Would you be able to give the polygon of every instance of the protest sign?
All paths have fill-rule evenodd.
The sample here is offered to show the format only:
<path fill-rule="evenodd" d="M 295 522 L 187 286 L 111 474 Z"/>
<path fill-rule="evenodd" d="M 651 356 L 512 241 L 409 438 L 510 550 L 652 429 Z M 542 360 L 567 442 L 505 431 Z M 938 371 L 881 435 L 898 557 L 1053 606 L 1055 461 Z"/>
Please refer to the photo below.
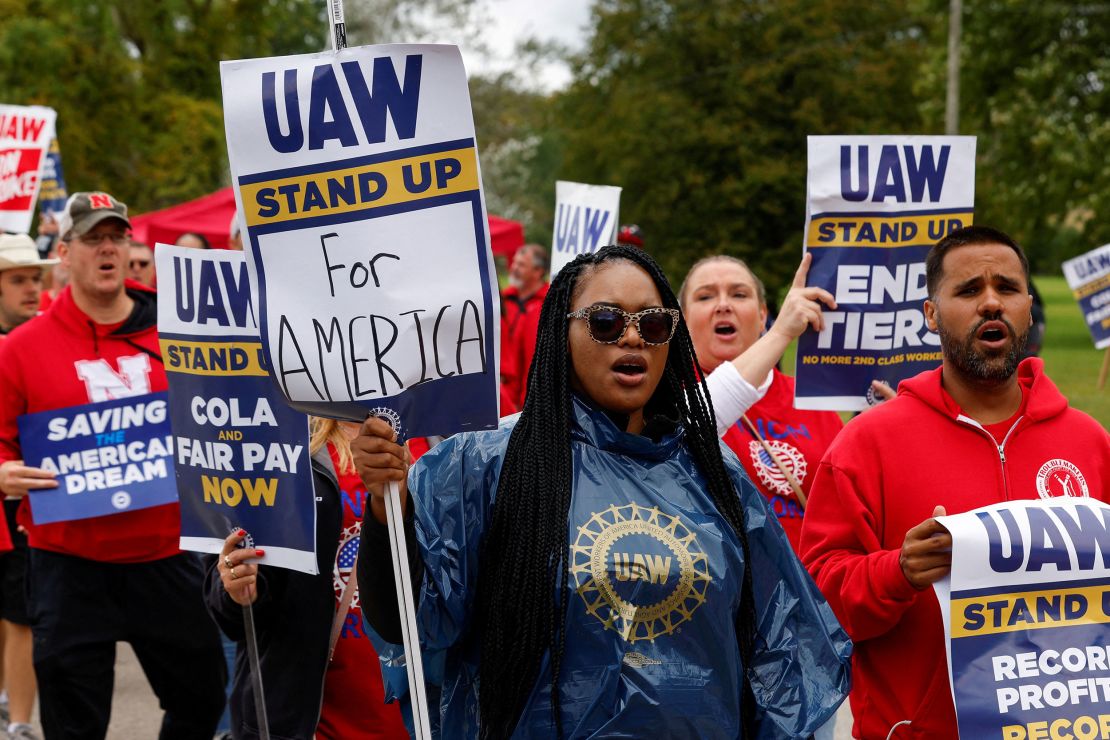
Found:
<path fill-rule="evenodd" d="M 178 496 L 173 474 L 172 444 L 165 391 L 22 415 L 17 420 L 22 451 L 26 464 L 58 474 L 59 487 L 35 491 L 29 498 L 34 522 L 40 524 L 83 519 L 136 510 L 175 502 Z"/>
<path fill-rule="evenodd" d="M 64 210 L 67 194 L 58 139 L 54 138 L 50 143 L 43 165 L 39 198 L 40 212 L 59 213 Z"/>
<path fill-rule="evenodd" d="M 24 233 L 29 231 L 40 186 L 40 176 L 47 150 L 54 137 L 56 113 L 53 109 L 37 106 L 0 105 L 0 230 Z"/>
<path fill-rule="evenodd" d="M 241 528 L 249 533 L 254 546 L 266 550 L 261 562 L 314 574 L 318 572 L 315 550 L 316 510 L 309 450 L 307 417 L 286 405 L 267 372 L 243 253 L 225 250 L 198 250 L 161 244 L 155 250 L 159 288 L 159 336 L 169 384 L 170 419 L 175 441 L 175 467 L 181 507 L 181 548 L 200 552 L 219 553 L 228 534 Z"/>
<path fill-rule="evenodd" d="M 403 419 L 406 438 L 494 427 L 497 421 L 499 308 L 465 71 L 456 46 L 390 45 L 354 48 L 318 54 L 227 62 L 221 64 L 226 132 L 252 283 L 257 286 L 262 343 L 276 382 L 294 406 L 310 413 L 360 419 L 371 413 Z"/>
<path fill-rule="evenodd" d="M 806 284 L 824 288 L 834 295 L 838 308 L 824 311 L 824 329 L 820 332 L 808 331 L 800 337 L 797 356 L 795 406 L 800 409 L 861 410 L 869 405 L 871 380 L 886 380 L 893 388 L 903 379 L 937 366 L 941 362 L 940 339 L 926 325 L 922 304 L 927 297 L 924 259 L 930 247 L 950 232 L 973 222 L 975 137 L 863 136 L 810 136 L 808 140 L 807 210 L 804 248 L 813 255 Z"/>
<path fill-rule="evenodd" d="M 556 181 L 556 201 L 551 270 L 552 277 L 579 254 L 595 252 L 603 246 L 616 243 L 616 236 L 619 225 L 619 208 L 621 188 L 614 186 L 594 185 L 565 181 Z"/>
<path fill-rule="evenodd" d="M 1088 491 L 1062 467 L 1055 476 L 1067 495 L 1043 500 L 1008 502 L 938 519 L 952 534 L 952 574 L 935 586 L 945 628 L 950 674 L 960 737 L 1012 740 L 1055 737 L 1110 738 L 1110 561 L 1110 506 L 1087 497 Z"/>
<path fill-rule="evenodd" d="M 1091 334 L 1095 345 L 1098 349 L 1110 348 L 1110 243 L 1087 253 L 1066 261 L 1062 265 L 1067 282 L 1079 304 L 1080 310 Z"/>

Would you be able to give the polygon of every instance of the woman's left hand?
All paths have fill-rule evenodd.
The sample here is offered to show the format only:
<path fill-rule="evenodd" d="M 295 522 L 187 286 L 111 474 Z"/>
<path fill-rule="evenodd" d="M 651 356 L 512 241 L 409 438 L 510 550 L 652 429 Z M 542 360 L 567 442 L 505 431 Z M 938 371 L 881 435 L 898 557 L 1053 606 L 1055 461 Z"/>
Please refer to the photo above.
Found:
<path fill-rule="evenodd" d="M 262 557 L 264 553 L 263 549 L 238 547 L 248 533 L 241 529 L 227 536 L 220 554 L 217 568 L 220 574 L 222 583 L 230 598 L 239 605 L 248 606 L 254 603 L 257 598 L 257 565 L 245 562 L 249 559 Z"/>
<path fill-rule="evenodd" d="M 784 301 L 775 322 L 769 331 L 782 334 L 787 340 L 792 341 L 801 335 L 807 327 L 811 327 L 816 331 L 821 331 L 824 327 L 821 303 L 825 304 L 830 309 L 836 309 L 837 305 L 832 294 L 822 288 L 806 286 L 808 271 L 812 261 L 812 252 L 807 252 L 803 257 L 794 277 L 791 287 Z"/>

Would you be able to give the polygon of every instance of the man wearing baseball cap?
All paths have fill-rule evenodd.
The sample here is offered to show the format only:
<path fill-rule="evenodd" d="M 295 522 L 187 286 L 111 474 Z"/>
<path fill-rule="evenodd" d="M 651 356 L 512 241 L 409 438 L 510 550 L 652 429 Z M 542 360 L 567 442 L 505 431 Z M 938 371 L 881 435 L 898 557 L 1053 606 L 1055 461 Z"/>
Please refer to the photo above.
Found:
<path fill-rule="evenodd" d="M 0 234 L 0 338 L 38 313 L 41 297 L 44 268 L 57 263 L 58 259 L 41 259 L 34 242 L 27 234 Z"/>
<path fill-rule="evenodd" d="M 177 502 L 104 516 L 36 525 L 25 502 L 20 510 L 20 522 L 27 528 L 30 548 L 31 615 L 42 722 L 46 737 L 105 737 L 112 699 L 115 642 L 130 642 L 165 713 L 160 737 L 211 739 L 223 706 L 224 663 L 217 631 L 204 610 L 201 596 L 202 572 L 198 559 L 179 550 L 180 516 Z M 51 472 L 23 464 L 17 420 L 20 415 L 92 404 L 163 391 L 168 388 L 156 328 L 156 293 L 127 278 L 129 252 L 127 206 L 105 192 L 84 192 L 71 195 L 59 220 L 59 256 L 71 279 L 47 312 L 0 343 L 0 493 L 19 497 L 59 485 Z"/>

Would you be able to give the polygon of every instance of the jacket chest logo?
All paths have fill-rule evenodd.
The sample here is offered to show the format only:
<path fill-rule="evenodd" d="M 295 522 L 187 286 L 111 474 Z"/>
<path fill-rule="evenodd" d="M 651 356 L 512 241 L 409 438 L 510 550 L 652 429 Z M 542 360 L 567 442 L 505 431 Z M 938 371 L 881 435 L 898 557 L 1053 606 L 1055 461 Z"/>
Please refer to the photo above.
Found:
<path fill-rule="evenodd" d="M 85 384 L 90 403 L 100 402 L 152 393 L 149 375 L 151 370 L 150 358 L 145 353 L 117 358 L 119 373 L 104 359 L 75 361 L 74 365 L 78 376 Z"/>
<path fill-rule="evenodd" d="M 697 543 L 696 536 L 679 518 L 662 512 L 656 507 L 645 507 L 634 504 L 614 506 L 594 514 L 579 529 L 577 538 L 572 547 L 571 574 L 588 613 L 629 642 L 654 639 L 672 633 L 705 602 L 707 588 L 712 579 L 708 571 L 708 558 Z"/>
<path fill-rule="evenodd" d="M 1086 480 L 1077 466 L 1066 460 L 1059 458 L 1055 458 L 1047 461 L 1041 466 L 1036 475 L 1036 487 L 1040 498 L 1045 499 L 1059 497 L 1089 497 L 1089 492 Z"/>

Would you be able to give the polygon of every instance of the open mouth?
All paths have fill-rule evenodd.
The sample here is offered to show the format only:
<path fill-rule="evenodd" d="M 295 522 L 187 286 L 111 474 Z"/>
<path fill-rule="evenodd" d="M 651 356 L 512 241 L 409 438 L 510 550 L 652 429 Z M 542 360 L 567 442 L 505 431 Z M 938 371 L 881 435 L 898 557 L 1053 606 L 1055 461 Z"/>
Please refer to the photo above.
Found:
<path fill-rule="evenodd" d="M 737 331 L 736 327 L 731 324 L 722 322 L 723 323 L 718 323 L 714 326 L 713 330 L 716 335 L 723 338 L 730 338 L 736 335 Z"/>
<path fill-rule="evenodd" d="M 997 343 L 1006 340 L 1009 336 L 1009 330 L 1005 323 L 998 321 L 988 321 L 981 326 L 976 333 L 976 338 L 986 343 Z"/>
<path fill-rule="evenodd" d="M 613 372 L 617 374 L 618 379 L 623 379 L 629 381 L 638 381 L 646 374 L 647 368 L 647 363 L 645 358 L 640 355 L 632 354 L 626 354 L 617 360 L 612 366 Z"/>

